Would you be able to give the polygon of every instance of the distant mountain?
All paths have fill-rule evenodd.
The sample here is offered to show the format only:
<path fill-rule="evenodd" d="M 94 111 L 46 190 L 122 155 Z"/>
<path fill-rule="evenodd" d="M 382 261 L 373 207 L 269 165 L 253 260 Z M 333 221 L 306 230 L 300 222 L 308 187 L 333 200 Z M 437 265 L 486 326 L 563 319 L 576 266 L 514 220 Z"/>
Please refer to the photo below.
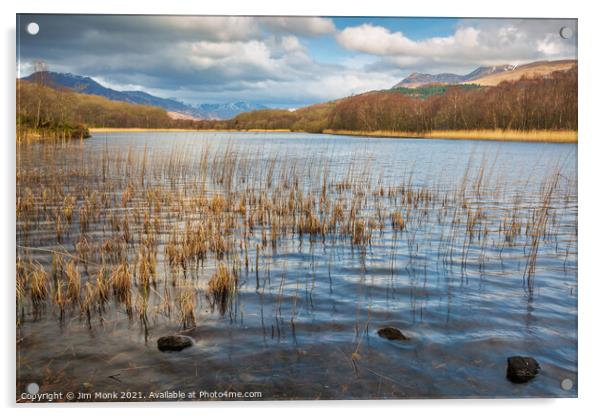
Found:
<path fill-rule="evenodd" d="M 531 77 L 546 76 L 555 71 L 561 71 L 568 70 L 575 66 L 577 62 L 576 60 L 560 60 L 556 61 L 539 61 L 523 65 L 504 65 L 480 67 L 465 75 L 460 75 L 447 73 L 437 74 L 413 73 L 391 88 L 415 88 L 430 84 L 465 84 L 472 83 L 484 86 L 491 86 L 496 85 L 505 80 L 517 80 L 524 76 Z"/>
<path fill-rule="evenodd" d="M 230 119 L 241 113 L 262 109 L 267 109 L 268 107 L 258 104 L 250 103 L 242 101 L 222 104 L 200 104 L 196 106 L 196 110 L 206 115 L 205 119 L 216 119 L 223 120 Z"/>
<path fill-rule="evenodd" d="M 459 83 L 463 80 L 462 76 L 455 74 L 446 73 L 431 75 L 433 74 L 420 73 L 414 72 L 400 82 L 394 85 L 392 88 L 414 88 L 429 84 L 437 83 L 446 84 L 455 84 Z"/>
<path fill-rule="evenodd" d="M 506 71 L 510 71 L 515 67 L 511 65 L 503 65 L 499 66 L 480 67 L 466 75 L 460 75 L 449 73 L 436 74 L 414 73 L 411 74 L 395 85 L 391 88 L 398 88 L 402 87 L 409 88 L 415 88 L 429 84 L 460 84 L 479 79 L 484 76 Z"/>
<path fill-rule="evenodd" d="M 504 81 L 515 81 L 524 77 L 528 78 L 549 77 L 551 73 L 558 71 L 568 71 L 577 65 L 577 60 L 558 60 L 556 61 L 539 61 L 523 65 L 513 67 L 509 70 L 484 73 L 462 83 L 471 83 L 478 84 L 482 86 L 494 86 Z"/>
<path fill-rule="evenodd" d="M 64 88 L 86 94 L 102 96 L 111 100 L 136 104 L 140 104 L 160 107 L 166 110 L 173 119 L 213 119 L 218 120 L 229 119 L 243 112 L 268 108 L 266 106 L 241 101 L 237 102 L 221 104 L 200 104 L 196 106 L 191 106 L 176 100 L 158 97 L 142 91 L 120 91 L 105 87 L 92 78 L 68 73 L 61 73 L 45 71 L 34 73 L 22 79 L 33 82 L 38 81 L 54 89 Z"/>

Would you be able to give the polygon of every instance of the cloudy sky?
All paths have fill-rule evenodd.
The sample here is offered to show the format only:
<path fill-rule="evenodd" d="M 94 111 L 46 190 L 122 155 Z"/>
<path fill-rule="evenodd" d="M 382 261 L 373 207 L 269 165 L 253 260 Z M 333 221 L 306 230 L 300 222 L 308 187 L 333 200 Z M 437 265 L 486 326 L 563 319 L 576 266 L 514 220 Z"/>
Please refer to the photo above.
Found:
<path fill-rule="evenodd" d="M 536 60 L 577 59 L 576 36 L 565 40 L 559 35 L 560 27 L 569 27 L 577 34 L 576 20 L 405 18 L 241 17 L 47 15 L 20 15 L 18 31 L 18 69 L 20 77 L 31 73 L 34 61 L 43 60 L 50 70 L 89 76 L 109 87 L 122 90 L 143 90 L 162 97 L 175 98 L 190 104 L 221 103 L 243 100 L 275 107 L 291 108 L 371 90 L 389 88 L 412 72 L 445 73 L 467 73 L 481 65 L 520 64 Z M 29 22 L 38 22 L 40 29 L 36 36 L 29 35 L 25 28 Z"/>

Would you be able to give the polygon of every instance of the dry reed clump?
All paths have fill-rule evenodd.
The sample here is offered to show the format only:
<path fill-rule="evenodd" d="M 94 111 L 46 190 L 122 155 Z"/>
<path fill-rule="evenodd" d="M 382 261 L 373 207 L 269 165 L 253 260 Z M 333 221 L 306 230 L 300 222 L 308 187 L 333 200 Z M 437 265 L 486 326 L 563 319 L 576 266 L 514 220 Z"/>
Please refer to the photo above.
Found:
<path fill-rule="evenodd" d="M 215 194 L 211 200 L 209 205 L 210 209 L 214 214 L 218 214 L 222 213 L 225 209 L 226 205 L 226 201 L 224 197 L 218 194 Z"/>
<path fill-rule="evenodd" d="M 400 212 L 396 211 L 391 214 L 391 220 L 392 228 L 395 230 L 399 231 L 403 231 L 404 230 L 406 225 L 404 219 L 403 214 Z"/>
<path fill-rule="evenodd" d="M 67 263 L 65 269 L 65 277 L 67 281 L 67 298 L 70 302 L 74 304 L 78 304 L 80 300 L 81 282 L 81 277 L 78 265 L 72 260 Z"/>
<path fill-rule="evenodd" d="M 56 281 L 53 297 L 53 302 L 59 309 L 60 314 L 59 318 L 62 322 L 65 312 L 66 308 L 69 302 L 66 296 L 65 281 Z"/>
<path fill-rule="evenodd" d="M 88 240 L 85 236 L 81 236 L 75 246 L 76 251 L 78 255 L 78 260 L 81 261 L 87 272 L 88 263 L 93 250 Z"/>
<path fill-rule="evenodd" d="M 302 216 L 300 220 L 298 226 L 298 230 L 301 237 L 303 234 L 307 234 L 314 235 L 322 233 L 322 225 L 320 219 L 311 211 L 307 211 L 304 216 Z"/>
<path fill-rule="evenodd" d="M 57 253 L 52 253 L 52 276 L 53 280 L 55 283 L 61 279 L 63 277 L 64 273 L 65 264 L 64 263 L 63 256 Z"/>
<path fill-rule="evenodd" d="M 110 283 L 110 278 L 103 264 L 98 271 L 96 277 L 96 288 L 98 301 L 101 309 L 103 309 L 105 304 L 109 301 Z"/>
<path fill-rule="evenodd" d="M 71 224 L 72 219 L 76 204 L 76 200 L 74 196 L 65 196 L 64 200 L 63 201 L 63 207 L 62 212 L 65 219 L 68 224 Z"/>
<path fill-rule="evenodd" d="M 64 227 L 62 223 L 61 216 L 58 212 L 55 218 L 55 232 L 57 240 L 60 244 L 64 231 Z"/>
<path fill-rule="evenodd" d="M 91 209 L 90 205 L 88 201 L 84 201 L 84 203 L 80 206 L 79 211 L 79 219 L 80 229 L 81 233 L 85 233 L 88 232 L 91 218 Z"/>
<path fill-rule="evenodd" d="M 196 289 L 192 286 L 185 286 L 187 287 L 181 288 L 176 299 L 177 308 L 178 314 L 179 319 L 184 329 L 196 326 L 196 322 L 195 315 L 197 297 L 196 293 Z"/>
<path fill-rule="evenodd" d="M 122 263 L 114 269 L 111 275 L 111 280 L 114 293 L 119 302 L 124 304 L 127 313 L 130 317 L 132 313 L 132 295 L 131 293 L 132 277 L 126 262 Z"/>
<path fill-rule="evenodd" d="M 39 264 L 31 264 L 29 274 L 29 287 L 30 297 L 33 304 L 36 308 L 41 306 L 46 299 L 48 295 L 48 289 L 47 284 L 48 280 L 48 276 L 46 272 L 43 267 Z"/>
<path fill-rule="evenodd" d="M 208 284 L 208 293 L 213 307 L 218 306 L 221 314 L 224 314 L 227 308 L 228 302 L 231 296 L 235 293 L 238 282 L 238 277 L 236 273 L 228 268 L 224 263 L 219 263 L 217 269 L 211 277 Z"/>
<path fill-rule="evenodd" d="M 138 254 L 138 266 L 137 281 L 140 286 L 146 288 L 152 283 L 155 287 L 157 282 L 156 270 L 157 266 L 156 257 L 156 253 L 152 249 L 145 246 L 141 246 L 140 252 Z"/>
<path fill-rule="evenodd" d="M 359 246 L 365 246 L 370 242 L 371 236 L 370 232 L 367 227 L 364 220 L 356 220 L 353 226 L 353 231 L 352 240 L 354 245 Z"/>
<path fill-rule="evenodd" d="M 92 311 L 94 310 L 97 299 L 97 292 L 95 286 L 89 282 L 86 282 L 84 289 L 84 295 L 81 304 L 81 311 L 86 314 L 87 323 L 90 328 L 91 326 L 91 319 Z"/>

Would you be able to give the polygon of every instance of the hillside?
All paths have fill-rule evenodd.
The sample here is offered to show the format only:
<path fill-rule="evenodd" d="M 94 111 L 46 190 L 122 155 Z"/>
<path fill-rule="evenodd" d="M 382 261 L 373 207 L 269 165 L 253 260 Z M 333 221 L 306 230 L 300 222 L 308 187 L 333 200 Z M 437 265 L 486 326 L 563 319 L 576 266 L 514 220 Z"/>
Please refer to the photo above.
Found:
<path fill-rule="evenodd" d="M 203 128 L 264 129 L 274 128 L 313 132 L 328 130 L 339 130 L 369 132 L 379 131 L 406 132 L 426 132 L 440 130 L 477 130 L 494 129 L 528 131 L 533 130 L 577 130 L 577 68 L 566 71 L 557 71 L 541 77 L 502 82 L 496 86 L 490 87 L 446 86 L 442 89 L 434 89 L 436 93 L 414 96 L 402 89 L 369 92 L 327 103 L 302 108 L 294 112 L 282 110 L 263 110 L 242 114 L 229 121 L 205 124 Z"/>
<path fill-rule="evenodd" d="M 528 78 L 532 78 L 549 76 L 556 71 L 566 71 L 576 67 L 577 64 L 575 60 L 565 60 L 561 61 L 541 61 L 515 67 L 513 70 L 483 75 L 470 81 L 470 83 L 485 86 L 494 86 L 506 81 L 515 81 L 524 77 Z"/>
<path fill-rule="evenodd" d="M 164 109 L 158 107 L 114 101 L 100 96 L 77 93 L 70 90 L 59 90 L 37 83 L 17 79 L 17 134 L 22 135 L 28 133 L 50 137 L 86 137 L 88 127 L 136 127 L 149 128 L 190 127 L 193 122 L 185 120 L 172 120 Z"/>
<path fill-rule="evenodd" d="M 448 89 L 452 88 L 471 89 L 476 88 L 480 88 L 480 86 L 473 84 L 460 84 L 456 85 L 444 84 L 439 84 L 433 83 L 413 88 L 405 87 L 399 87 L 393 88 L 388 91 L 397 92 L 406 95 L 410 97 L 419 98 L 425 99 L 431 96 L 440 96 L 445 94 Z"/>
<path fill-rule="evenodd" d="M 200 104 L 196 106 L 192 106 L 173 99 L 163 98 L 141 91 L 119 91 L 104 86 L 92 78 L 68 73 L 60 73 L 48 71 L 39 71 L 21 79 L 22 80 L 45 85 L 54 89 L 66 89 L 85 94 L 101 96 L 115 101 L 159 107 L 164 109 L 176 119 L 229 119 L 243 112 L 266 108 L 261 105 L 241 101 L 222 104 Z"/>
<path fill-rule="evenodd" d="M 413 89 L 426 86 L 432 84 L 446 85 L 469 84 L 477 84 L 483 86 L 494 86 L 504 81 L 513 81 L 518 80 L 524 76 L 529 77 L 547 76 L 556 71 L 566 71 L 577 65 L 575 60 L 563 60 L 559 61 L 540 61 L 518 66 L 514 65 L 501 65 L 484 67 L 480 67 L 469 73 L 464 75 L 446 73 L 440 74 L 435 74 L 413 73 L 392 87 L 392 89 L 407 88 Z"/>

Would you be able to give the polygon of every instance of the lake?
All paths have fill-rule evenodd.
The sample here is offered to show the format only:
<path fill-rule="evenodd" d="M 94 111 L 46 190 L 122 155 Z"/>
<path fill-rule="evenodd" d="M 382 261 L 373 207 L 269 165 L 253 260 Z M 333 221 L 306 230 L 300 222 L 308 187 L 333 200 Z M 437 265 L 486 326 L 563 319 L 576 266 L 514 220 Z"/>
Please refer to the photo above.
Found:
<path fill-rule="evenodd" d="M 261 392 L 246 399 L 375 399 L 489 397 L 577 397 L 577 144 L 370 138 L 289 133 L 155 132 L 151 133 L 99 133 L 87 140 L 56 144 L 24 144 L 17 147 L 17 336 L 17 393 L 35 381 L 41 391 L 135 392 L 133 399 L 148 400 L 150 392 Z M 528 383 L 515 384 L 506 379 L 506 359 L 513 355 L 533 356 L 541 366 L 540 374 Z M 161 352 L 157 347 L 158 337 L 179 333 L 194 339 L 194 346 L 178 352 Z M 410 339 L 394 342 L 377 335 L 379 327 L 397 327 Z M 567 390 L 560 386 L 565 378 L 573 382 Z"/>

